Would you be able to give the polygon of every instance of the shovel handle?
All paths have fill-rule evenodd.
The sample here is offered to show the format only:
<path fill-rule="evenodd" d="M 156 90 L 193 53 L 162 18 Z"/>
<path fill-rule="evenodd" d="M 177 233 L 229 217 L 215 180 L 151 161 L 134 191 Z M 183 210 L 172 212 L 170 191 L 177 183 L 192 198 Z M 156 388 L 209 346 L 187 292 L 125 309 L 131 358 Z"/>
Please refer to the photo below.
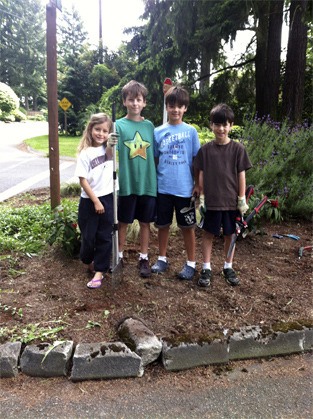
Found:
<path fill-rule="evenodd" d="M 117 162 L 116 149 L 116 145 L 114 145 L 113 152 L 113 229 L 112 236 L 113 234 L 112 246 L 112 250 L 113 268 L 117 266 L 119 258 L 118 253 L 118 227 L 117 204 Z M 115 124 L 116 118 L 116 110 L 115 101 L 112 104 L 112 115 L 113 129 L 113 133 L 116 133 L 116 128 Z"/>

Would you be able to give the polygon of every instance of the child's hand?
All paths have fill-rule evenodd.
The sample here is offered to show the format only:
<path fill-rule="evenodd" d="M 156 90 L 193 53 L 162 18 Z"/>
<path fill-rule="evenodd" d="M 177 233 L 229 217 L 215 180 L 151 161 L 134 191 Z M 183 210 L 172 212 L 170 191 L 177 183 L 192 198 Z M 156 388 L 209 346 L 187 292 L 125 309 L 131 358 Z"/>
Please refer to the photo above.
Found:
<path fill-rule="evenodd" d="M 246 202 L 246 198 L 245 196 L 241 197 L 238 196 L 238 199 L 237 208 L 241 214 L 242 215 L 244 215 L 249 208 L 249 207 Z"/>
<path fill-rule="evenodd" d="M 96 201 L 94 205 L 95 207 L 95 212 L 98 214 L 103 214 L 105 211 L 105 209 L 103 205 L 99 199 L 98 201 Z"/>
<path fill-rule="evenodd" d="M 117 133 L 111 133 L 108 138 L 107 143 L 108 146 L 110 147 L 114 147 L 116 144 L 117 146 L 119 134 Z"/>

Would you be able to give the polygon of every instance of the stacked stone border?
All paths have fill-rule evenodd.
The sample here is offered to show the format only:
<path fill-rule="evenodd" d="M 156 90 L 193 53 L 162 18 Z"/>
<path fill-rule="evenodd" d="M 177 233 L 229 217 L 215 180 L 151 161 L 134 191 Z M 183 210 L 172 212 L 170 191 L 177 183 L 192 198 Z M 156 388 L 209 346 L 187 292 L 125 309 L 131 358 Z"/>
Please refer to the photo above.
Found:
<path fill-rule="evenodd" d="M 220 336 L 207 336 L 200 339 L 196 342 L 189 342 L 187 337 L 166 338 L 158 339 L 154 334 L 141 320 L 129 317 L 122 321 L 118 327 L 118 336 L 123 341 L 111 342 L 85 343 L 75 345 L 73 341 L 57 341 L 52 344 L 44 343 L 29 345 L 24 348 L 21 342 L 8 342 L 0 345 L 0 378 L 16 377 L 20 372 L 30 376 L 45 377 L 65 376 L 74 382 L 83 380 L 140 377 L 144 374 L 144 367 L 153 362 L 160 361 L 167 371 L 177 371 L 215 364 L 225 364 L 230 361 L 307 352 L 313 350 L 313 326 L 294 323 L 280 329 L 276 327 L 265 329 L 260 326 L 252 326 L 244 327 L 230 335 L 225 331 L 221 332 Z"/>

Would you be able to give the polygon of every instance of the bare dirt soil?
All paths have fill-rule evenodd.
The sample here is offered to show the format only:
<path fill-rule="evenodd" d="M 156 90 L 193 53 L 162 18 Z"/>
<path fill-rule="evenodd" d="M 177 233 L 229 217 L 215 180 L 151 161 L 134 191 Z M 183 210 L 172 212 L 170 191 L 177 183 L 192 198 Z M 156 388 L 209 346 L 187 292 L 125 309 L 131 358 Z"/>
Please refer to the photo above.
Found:
<path fill-rule="evenodd" d="M 13 277 L 8 262 L 2 262 L 0 282 L 2 306 L 0 327 L 12 328 L 18 326 L 21 330 L 25 325 L 38 323 L 44 327 L 64 326 L 64 330 L 58 333 L 58 339 L 68 339 L 78 343 L 117 340 L 116 325 L 125 317 L 139 317 L 158 337 L 194 341 L 202 337 L 236 330 L 245 325 L 260 325 L 265 327 L 282 322 L 288 326 L 293 322 L 312 324 L 312 252 L 306 249 L 299 258 L 299 248 L 312 245 L 312 223 L 304 220 L 291 220 L 279 224 L 263 223 L 258 234 L 251 232 L 237 243 L 234 266 L 241 280 L 240 286 L 232 287 L 226 283 L 221 274 L 223 263 L 223 240 L 219 236 L 215 239 L 212 262 L 213 274 L 211 286 L 206 289 L 197 287 L 197 281 L 201 267 L 201 229 L 196 230 L 197 241 L 198 273 L 192 282 L 180 281 L 176 276 L 185 262 L 183 243 L 180 232 L 170 237 L 168 256 L 170 264 L 168 272 L 145 279 L 139 276 L 137 267 L 139 246 L 137 242 L 127 244 L 122 278 L 107 273 L 101 289 L 91 290 L 85 286 L 91 276 L 79 260 L 66 257 L 60 249 L 48 248 L 41 256 L 30 258 L 26 256 L 18 260 L 14 268 L 21 273 Z M 158 257 L 157 231 L 152 229 L 150 249 L 150 260 L 153 264 Z M 32 191 L 37 195 L 37 201 L 31 200 L 34 205 L 50 198 L 47 190 Z M 272 234 L 293 234 L 301 237 L 298 241 L 285 237 L 281 239 L 274 238 Z M 22 310 L 22 316 L 3 309 L 5 306 Z M 27 203 L 27 196 L 14 203 L 19 206 Z"/>

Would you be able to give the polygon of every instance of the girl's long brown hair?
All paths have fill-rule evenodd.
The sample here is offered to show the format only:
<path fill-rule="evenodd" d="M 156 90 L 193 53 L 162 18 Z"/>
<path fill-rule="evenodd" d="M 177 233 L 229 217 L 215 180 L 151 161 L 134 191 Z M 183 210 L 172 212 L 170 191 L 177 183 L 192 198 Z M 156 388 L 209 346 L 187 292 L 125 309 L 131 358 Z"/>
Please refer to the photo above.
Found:
<path fill-rule="evenodd" d="M 78 146 L 78 153 L 82 151 L 82 150 L 93 146 L 93 143 L 91 133 L 94 126 L 106 122 L 109 124 L 109 132 L 111 133 L 113 130 L 113 124 L 112 120 L 107 114 L 103 113 L 98 113 L 92 115 L 83 133 L 82 138 Z"/>

